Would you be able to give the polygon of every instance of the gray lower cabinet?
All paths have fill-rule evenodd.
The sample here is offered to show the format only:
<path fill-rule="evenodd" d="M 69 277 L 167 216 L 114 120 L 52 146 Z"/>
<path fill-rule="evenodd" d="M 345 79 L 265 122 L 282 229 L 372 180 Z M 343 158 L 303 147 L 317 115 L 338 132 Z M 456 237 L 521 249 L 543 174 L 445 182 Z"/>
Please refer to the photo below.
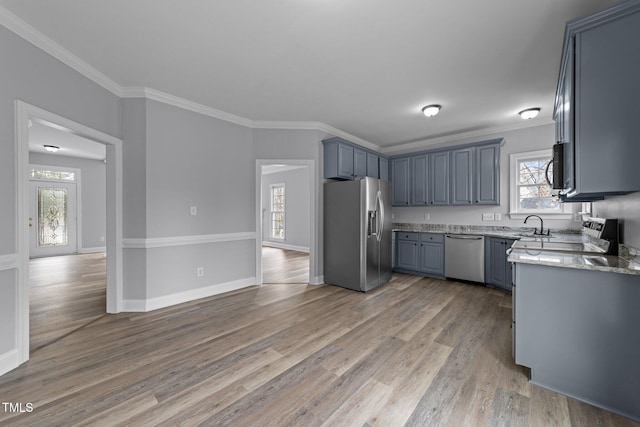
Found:
<path fill-rule="evenodd" d="M 508 291 L 512 291 L 512 264 L 507 261 L 507 256 L 506 252 L 513 244 L 515 240 L 501 238 L 489 237 L 485 239 L 485 283 L 491 285 L 499 287 Z"/>
<path fill-rule="evenodd" d="M 444 278 L 444 234 L 434 233 L 396 232 L 396 261 L 395 270 L 397 271 L 420 275 Z"/>
<path fill-rule="evenodd" d="M 607 409 L 640 422 L 640 340 L 637 335 L 640 328 L 640 311 L 638 305 L 640 290 L 638 275 L 520 263 L 515 263 L 515 276 L 514 310 L 515 318 L 515 363 L 531 368 L 531 382 Z"/>

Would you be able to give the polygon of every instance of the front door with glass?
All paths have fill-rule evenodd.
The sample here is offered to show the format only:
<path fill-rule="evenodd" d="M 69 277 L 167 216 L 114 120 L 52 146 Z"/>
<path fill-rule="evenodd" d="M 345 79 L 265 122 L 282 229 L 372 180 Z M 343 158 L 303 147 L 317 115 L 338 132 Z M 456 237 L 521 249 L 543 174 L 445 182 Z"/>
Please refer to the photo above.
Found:
<path fill-rule="evenodd" d="M 50 181 L 30 181 L 30 215 L 29 219 L 30 235 L 30 257 L 36 257 L 72 254 L 77 252 L 77 225 L 76 202 L 76 184 Z"/>

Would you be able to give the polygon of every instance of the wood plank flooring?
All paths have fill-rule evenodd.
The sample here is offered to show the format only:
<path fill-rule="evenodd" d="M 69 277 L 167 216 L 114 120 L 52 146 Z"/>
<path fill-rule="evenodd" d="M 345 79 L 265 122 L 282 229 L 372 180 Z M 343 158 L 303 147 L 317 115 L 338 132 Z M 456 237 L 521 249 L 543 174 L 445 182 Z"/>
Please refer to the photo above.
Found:
<path fill-rule="evenodd" d="M 262 246 L 263 276 L 263 284 L 290 283 L 296 283 L 305 284 L 309 283 L 309 254 L 304 252 L 283 249 L 266 246 Z"/>
<path fill-rule="evenodd" d="M 283 284 L 256 286 L 148 313 L 108 314 L 34 352 L 30 362 L 0 378 L 0 396 L 3 402 L 32 402 L 33 412 L 17 414 L 0 410 L 0 425 L 43 426 L 96 425 L 123 426 L 415 426 L 640 426 L 627 419 L 527 383 L 527 370 L 515 365 L 511 356 L 510 295 L 481 286 L 396 274 L 390 283 L 366 294 L 335 287 Z"/>

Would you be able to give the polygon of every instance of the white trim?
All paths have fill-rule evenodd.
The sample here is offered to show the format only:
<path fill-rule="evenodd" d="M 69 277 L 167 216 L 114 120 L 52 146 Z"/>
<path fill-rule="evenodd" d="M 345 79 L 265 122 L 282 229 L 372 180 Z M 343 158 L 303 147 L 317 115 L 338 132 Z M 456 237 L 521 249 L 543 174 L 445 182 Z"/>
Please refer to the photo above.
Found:
<path fill-rule="evenodd" d="M 0 6 L 0 24 L 27 41 L 60 61 L 112 93 L 119 96 L 121 92 L 120 86 L 108 77 L 85 62 L 67 50 L 3 7 Z"/>
<path fill-rule="evenodd" d="M 77 251 L 81 254 L 85 254 L 102 252 L 106 252 L 107 249 L 106 246 L 102 246 L 104 247 L 95 247 L 85 248 L 81 248 Z"/>
<path fill-rule="evenodd" d="M 144 249 L 179 246 L 225 242 L 256 239 L 256 232 L 239 232 L 237 233 L 181 236 L 154 238 L 126 238 L 122 240 L 122 247 L 125 249 Z"/>
<path fill-rule="evenodd" d="M 309 249 L 310 248 L 301 246 L 293 245 L 277 242 L 265 240 L 262 243 L 263 246 L 267 246 L 272 247 L 283 249 L 309 253 Z"/>
<path fill-rule="evenodd" d="M 249 277 L 228 282 L 216 284 L 201 288 L 194 289 L 163 296 L 151 298 L 146 300 L 142 299 L 128 300 L 123 301 L 123 307 L 122 311 L 129 312 L 146 312 L 163 308 L 195 300 L 204 298 L 254 285 L 256 281 L 255 277 Z"/>
<path fill-rule="evenodd" d="M 16 195 L 15 199 L 16 225 L 17 274 L 16 335 L 17 365 L 29 359 L 29 265 L 28 192 L 29 177 L 27 171 L 29 164 L 28 154 L 29 136 L 28 122 L 31 118 L 50 123 L 63 130 L 106 145 L 107 150 L 107 224 L 106 243 L 109 254 L 107 262 L 107 297 L 106 312 L 116 313 L 121 310 L 123 290 L 122 223 L 123 182 L 122 177 L 122 141 L 112 136 L 17 99 L 14 104 L 15 112 L 15 137 Z"/>
<path fill-rule="evenodd" d="M 312 285 L 320 285 L 324 284 L 324 276 L 322 275 L 320 276 L 314 276 L 310 279 L 309 284 Z"/>
<path fill-rule="evenodd" d="M 253 121 L 249 119 L 222 111 L 217 109 L 200 104 L 172 95 L 156 90 L 144 87 L 130 87 L 121 89 L 121 98 L 144 98 L 156 101 L 210 117 L 215 118 L 247 127 L 253 127 Z"/>
<path fill-rule="evenodd" d="M 20 364 L 18 356 L 18 352 L 17 349 L 14 349 L 1 355 L 0 356 L 0 376 L 8 372 L 13 369 Z"/>
<path fill-rule="evenodd" d="M 318 268 L 319 262 L 318 258 L 321 251 L 319 247 L 320 238 L 319 233 L 320 226 L 317 219 L 317 207 L 319 204 L 319 196 L 320 192 L 317 187 L 316 164 L 316 160 L 292 159 L 256 159 L 255 204 L 256 235 L 261 237 L 256 239 L 256 245 L 255 252 L 257 284 L 263 284 L 262 267 L 262 237 L 264 233 L 262 195 L 262 166 L 271 165 L 302 165 L 308 167 L 309 173 L 308 191 L 310 207 L 309 220 L 309 283 L 316 283 L 318 279 L 314 274 Z"/>
<path fill-rule="evenodd" d="M 13 269 L 17 269 L 18 267 L 18 254 L 9 254 L 5 255 L 0 255 L 0 271 L 10 270 Z"/>

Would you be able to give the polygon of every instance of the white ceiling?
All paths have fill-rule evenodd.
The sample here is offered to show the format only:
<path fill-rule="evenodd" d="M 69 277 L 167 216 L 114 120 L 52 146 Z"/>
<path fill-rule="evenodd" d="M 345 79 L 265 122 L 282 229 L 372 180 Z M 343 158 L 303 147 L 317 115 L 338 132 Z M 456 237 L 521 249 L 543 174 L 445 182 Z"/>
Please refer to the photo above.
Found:
<path fill-rule="evenodd" d="M 76 157 L 98 160 L 104 160 L 106 157 L 106 148 L 104 145 L 76 135 L 64 130 L 54 128 L 47 124 L 36 121 L 31 121 L 29 131 L 29 151 L 31 152 L 52 154 L 44 149 L 44 145 L 53 145 L 61 148 L 54 154 L 63 156 Z"/>
<path fill-rule="evenodd" d="M 465 133 L 524 127 L 516 112 L 529 107 L 542 107 L 541 116 L 525 125 L 550 123 L 565 22 L 614 4 L 613 0 L 460 0 L 456 1 L 410 0 L 387 1 L 379 0 L 106 0 L 0 0 L 0 5 L 121 86 L 150 88 L 255 121 L 319 121 L 382 147 L 400 146 Z M 439 115 L 429 120 L 421 115 L 421 107 L 434 102 L 444 107 Z"/>

